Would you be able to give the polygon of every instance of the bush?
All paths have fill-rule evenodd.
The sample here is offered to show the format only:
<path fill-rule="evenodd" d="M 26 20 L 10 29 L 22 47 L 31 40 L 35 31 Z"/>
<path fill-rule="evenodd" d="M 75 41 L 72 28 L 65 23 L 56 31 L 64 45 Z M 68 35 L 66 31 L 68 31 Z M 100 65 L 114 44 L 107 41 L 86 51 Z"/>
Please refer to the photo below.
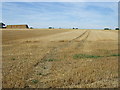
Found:
<path fill-rule="evenodd" d="M 115 30 L 120 30 L 119 28 L 115 28 Z"/>
<path fill-rule="evenodd" d="M 1 22 L 0 23 L 0 28 L 4 28 L 5 24 Z"/>
<path fill-rule="evenodd" d="M 54 27 L 49 27 L 49 29 L 54 29 Z"/>
<path fill-rule="evenodd" d="M 33 29 L 33 27 L 30 27 L 30 29 Z"/>
<path fill-rule="evenodd" d="M 74 27 L 71 29 L 77 29 L 79 28 L 74 28 Z"/>
<path fill-rule="evenodd" d="M 49 27 L 49 29 L 52 29 L 52 27 Z"/>
<path fill-rule="evenodd" d="M 111 30 L 108 28 L 104 28 L 104 30 Z"/>

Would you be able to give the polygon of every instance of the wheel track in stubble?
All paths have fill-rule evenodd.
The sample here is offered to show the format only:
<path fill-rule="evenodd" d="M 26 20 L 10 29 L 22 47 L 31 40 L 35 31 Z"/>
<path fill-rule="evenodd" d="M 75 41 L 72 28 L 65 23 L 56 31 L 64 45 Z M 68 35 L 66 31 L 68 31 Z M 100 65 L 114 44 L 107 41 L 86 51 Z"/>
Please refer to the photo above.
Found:
<path fill-rule="evenodd" d="M 64 48 L 69 47 L 75 42 L 76 42 L 76 40 L 83 37 L 84 35 L 85 37 L 77 43 L 76 47 L 77 49 L 79 45 L 81 48 L 84 44 L 84 43 L 88 37 L 90 32 L 91 31 L 87 31 L 87 30 L 82 33 L 82 34 L 75 38 L 63 44 L 53 48 L 47 53 L 43 56 L 44 57 L 40 59 L 39 62 L 35 63 L 34 66 L 30 67 L 29 69 L 30 71 L 30 68 L 34 68 L 38 66 L 45 66 L 47 65 L 48 68 L 52 68 L 50 67 L 52 66 L 48 66 L 50 65 L 46 63 L 46 60 L 50 59 L 55 57 L 55 56 L 58 52 L 60 50 Z M 31 73 L 35 70 L 33 70 L 29 72 L 24 76 L 28 76 L 24 78 L 27 80 L 28 80 L 31 75 L 30 73 Z M 25 87 L 27 86 L 29 85 L 25 85 Z M 49 70 L 51 69 L 47 69 Z M 39 64 L 40 64 L 41 65 L 39 65 Z"/>
<path fill-rule="evenodd" d="M 34 64 L 30 67 L 28 67 L 28 72 L 26 72 L 24 76 L 25 76 L 24 79 L 25 80 L 27 80 L 30 76 L 28 75 L 32 75 L 29 73 L 31 73 L 35 70 L 33 69 L 32 71 L 32 68 L 34 68 L 38 66 L 39 64 L 43 64 L 41 65 L 44 66 L 46 62 L 45 60 L 51 58 L 49 57 L 54 57 L 55 53 L 56 55 L 60 49 L 71 46 L 75 41 L 76 40 L 82 37 L 87 34 L 88 34 L 88 31 L 84 31 L 82 34 L 80 33 L 81 34 L 77 37 L 72 39 L 73 40 L 68 41 L 63 44 L 53 48 L 48 52 L 50 53 L 46 53 L 43 57 L 44 58 L 41 58 L 38 62 Z M 14 85 L 15 88 L 16 84 L 16 82 Z M 84 41 L 83 39 L 82 42 Z M 9 74 L 8 72 L 7 74 Z M 80 43 L 81 43 L 81 42 L 80 41 Z M 25 85 L 26 87 L 26 84 Z"/>
<path fill-rule="evenodd" d="M 57 47 L 55 47 L 50 50 L 49 53 L 47 53 L 43 56 L 43 58 L 40 60 L 40 62 L 37 62 L 34 66 L 35 68 L 38 64 L 47 59 L 49 56 L 53 56 L 53 53 L 57 53 L 61 49 L 69 46 L 72 45 L 72 43 L 74 43 L 75 42 L 75 40 L 79 39 L 79 38 L 81 38 L 82 36 L 86 35 L 86 37 L 78 43 L 79 46 L 82 46 L 84 42 L 84 43 L 89 35 L 89 31 L 86 31 L 82 34 L 81 35 L 67 42 L 64 44 Z M 87 35 L 86 34 L 87 34 Z M 78 46 L 77 46 L 78 47 Z"/>

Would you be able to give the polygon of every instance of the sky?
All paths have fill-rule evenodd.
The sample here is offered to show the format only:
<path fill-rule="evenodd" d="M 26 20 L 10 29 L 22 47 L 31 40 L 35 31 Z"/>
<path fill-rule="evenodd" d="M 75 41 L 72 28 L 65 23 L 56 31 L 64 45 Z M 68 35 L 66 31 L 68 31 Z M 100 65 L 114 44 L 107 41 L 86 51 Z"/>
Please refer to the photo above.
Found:
<path fill-rule="evenodd" d="M 116 2 L 2 2 L 2 22 L 6 24 L 6 25 L 11 24 L 27 24 L 31 27 L 36 28 L 47 28 L 50 26 L 54 27 L 55 28 L 71 28 L 75 27 L 83 29 L 102 29 L 106 27 L 113 29 L 117 27 L 118 27 L 118 3 Z"/>
<path fill-rule="evenodd" d="M 2 2 L 119 2 L 119 0 L 2 0 Z"/>

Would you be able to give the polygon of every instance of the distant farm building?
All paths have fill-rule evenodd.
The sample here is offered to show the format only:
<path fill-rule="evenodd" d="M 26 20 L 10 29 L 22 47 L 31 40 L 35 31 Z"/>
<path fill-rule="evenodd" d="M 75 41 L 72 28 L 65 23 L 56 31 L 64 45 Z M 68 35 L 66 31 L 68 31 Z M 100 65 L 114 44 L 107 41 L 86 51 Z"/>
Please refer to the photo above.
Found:
<path fill-rule="evenodd" d="M 21 29 L 25 29 L 29 28 L 28 25 L 7 25 L 6 29 L 7 28 L 16 29 L 16 28 Z"/>

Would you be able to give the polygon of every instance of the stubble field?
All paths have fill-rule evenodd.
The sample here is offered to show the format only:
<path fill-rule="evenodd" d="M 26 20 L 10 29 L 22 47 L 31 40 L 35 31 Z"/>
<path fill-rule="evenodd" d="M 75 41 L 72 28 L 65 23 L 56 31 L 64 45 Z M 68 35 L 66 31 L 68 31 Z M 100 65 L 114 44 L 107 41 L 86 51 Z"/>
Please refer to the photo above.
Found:
<path fill-rule="evenodd" d="M 32 29 L 34 30 L 2 30 L 2 62 L 3 88 L 113 88 L 118 87 L 118 56 L 120 56 L 118 53 L 118 31 L 108 30 L 107 31 L 103 30 L 48 30 L 36 30 Z"/>

